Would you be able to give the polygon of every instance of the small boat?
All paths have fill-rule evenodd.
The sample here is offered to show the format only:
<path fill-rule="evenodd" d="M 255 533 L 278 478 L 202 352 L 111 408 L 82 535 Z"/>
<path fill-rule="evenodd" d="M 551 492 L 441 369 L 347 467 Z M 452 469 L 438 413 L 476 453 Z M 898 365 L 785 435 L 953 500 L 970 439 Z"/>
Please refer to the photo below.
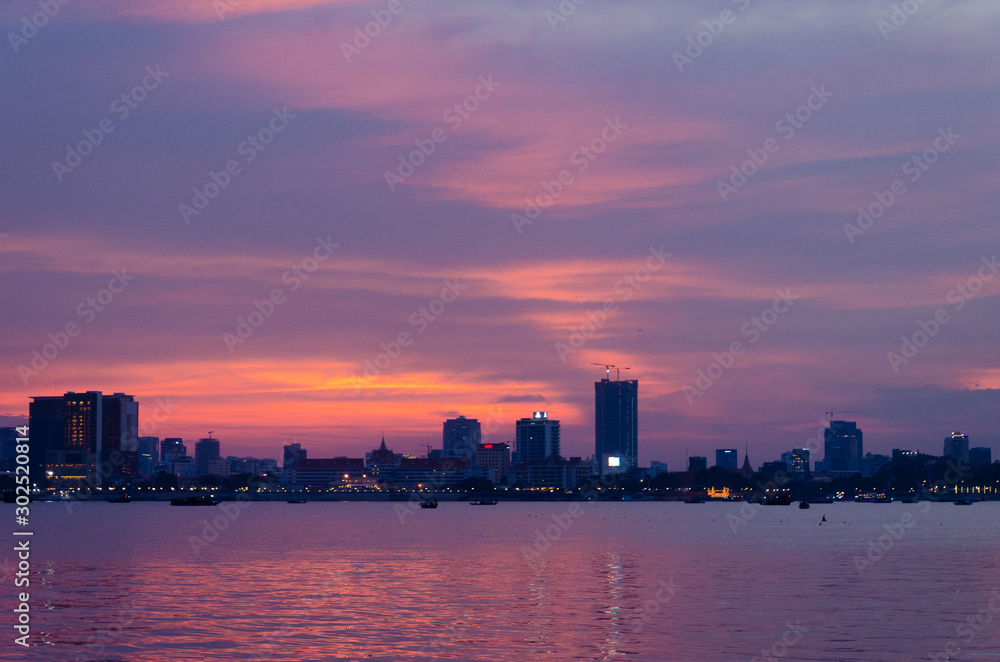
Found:
<path fill-rule="evenodd" d="M 209 496 L 190 496 L 185 498 L 175 498 L 170 501 L 171 506 L 213 506 L 217 505 L 221 502 Z"/>
<path fill-rule="evenodd" d="M 785 492 L 765 495 L 762 501 L 762 505 L 771 505 L 786 506 L 792 503 L 791 494 Z"/>
<path fill-rule="evenodd" d="M 129 503 L 132 501 L 131 497 L 127 494 L 110 496 L 107 500 L 108 503 Z"/>
<path fill-rule="evenodd" d="M 286 503 L 293 504 L 302 504 L 307 503 L 307 500 L 303 499 L 291 499 L 286 501 L 288 502 Z"/>
<path fill-rule="evenodd" d="M 707 503 L 708 499 L 706 497 L 698 496 L 692 496 L 684 501 L 684 503 L 693 504 L 702 504 Z"/>
<path fill-rule="evenodd" d="M 802 500 L 799 505 L 799 509 L 808 509 L 810 508 L 810 504 L 806 500 Z"/>
<path fill-rule="evenodd" d="M 435 500 L 423 500 L 419 503 L 421 508 L 430 509 L 437 508 L 439 503 Z"/>
<path fill-rule="evenodd" d="M 470 505 L 497 505 L 499 501 L 495 500 L 479 500 L 470 502 Z"/>
<path fill-rule="evenodd" d="M 974 499 L 964 498 L 963 499 L 959 499 L 955 501 L 955 505 L 971 505 L 974 503 Z"/>

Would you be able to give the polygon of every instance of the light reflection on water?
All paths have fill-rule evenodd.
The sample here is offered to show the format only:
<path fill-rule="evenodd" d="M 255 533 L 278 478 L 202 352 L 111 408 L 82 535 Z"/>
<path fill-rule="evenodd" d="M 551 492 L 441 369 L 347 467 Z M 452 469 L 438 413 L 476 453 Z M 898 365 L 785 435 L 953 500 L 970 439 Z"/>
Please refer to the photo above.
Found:
<path fill-rule="evenodd" d="M 734 533 L 726 516 L 739 513 L 739 503 L 589 503 L 543 552 L 529 553 L 540 534 L 566 513 L 566 503 L 504 503 L 487 509 L 443 501 L 438 509 L 413 512 L 401 523 L 393 503 L 254 503 L 240 512 L 205 549 L 193 550 L 191 540 L 222 514 L 221 508 L 172 508 L 164 503 L 78 504 L 71 515 L 61 504 L 33 504 L 32 650 L 16 650 L 16 659 L 65 661 L 404 660 L 748 660 L 766 650 L 782 652 L 786 660 L 918 660 L 943 651 L 950 640 L 960 647 L 958 659 L 1000 660 L 1000 609 L 990 613 L 991 590 L 1000 589 L 1000 503 L 958 508 L 950 504 L 832 504 L 801 511 L 794 507 L 763 508 Z M 858 561 L 908 511 L 916 520 L 872 566 L 858 570 Z M 6 605 L 14 602 L 8 561 L 1 595 Z M 962 623 L 980 611 L 992 618 L 977 630 Z M 801 637 L 788 634 L 797 622 Z"/>

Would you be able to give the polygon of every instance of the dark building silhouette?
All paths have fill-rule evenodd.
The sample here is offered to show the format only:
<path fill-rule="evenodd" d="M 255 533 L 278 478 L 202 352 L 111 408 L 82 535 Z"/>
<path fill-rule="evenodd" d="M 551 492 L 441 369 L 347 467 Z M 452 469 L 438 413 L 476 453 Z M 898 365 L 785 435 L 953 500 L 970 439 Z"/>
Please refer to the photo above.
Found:
<path fill-rule="evenodd" d="M 209 474 L 209 463 L 220 458 L 220 445 L 219 440 L 210 437 L 201 439 L 195 444 L 195 462 L 198 474 Z"/>
<path fill-rule="evenodd" d="M 511 468 L 511 459 L 510 446 L 505 443 L 478 444 L 473 461 L 473 467 L 485 469 L 490 473 L 490 480 L 497 484 L 505 483 Z"/>
<path fill-rule="evenodd" d="M 969 449 L 969 463 L 974 469 L 982 466 L 988 465 L 992 463 L 991 452 L 991 448 L 987 447 L 975 447 Z"/>
<path fill-rule="evenodd" d="M 831 476 L 843 476 L 862 472 L 863 446 L 863 435 L 856 422 L 840 421 L 831 420 L 829 427 L 824 430 L 824 459 L 827 473 Z"/>
<path fill-rule="evenodd" d="M 121 476 L 135 476 L 138 472 L 138 405 L 133 396 L 117 393 L 104 396 L 99 390 L 84 393 L 68 392 L 61 396 L 35 396 L 29 404 L 29 435 L 30 439 L 29 460 L 32 482 L 42 488 L 52 485 L 71 485 L 82 482 L 94 487 L 100 487 L 106 479 Z"/>
<path fill-rule="evenodd" d="M 707 458 L 700 456 L 692 456 L 688 458 L 688 472 L 707 471 Z"/>
<path fill-rule="evenodd" d="M 294 443 L 283 446 L 283 461 L 282 466 L 285 468 L 290 468 L 294 466 L 299 459 L 308 459 L 307 449 L 303 448 L 299 443 Z"/>
<path fill-rule="evenodd" d="M 595 384 L 595 458 L 600 464 L 600 474 L 625 472 L 638 467 L 638 449 L 637 445 L 638 431 L 637 414 L 638 380 L 617 380 L 603 379 Z"/>
<path fill-rule="evenodd" d="M 560 428 L 559 421 L 548 419 L 548 412 L 533 412 L 532 417 L 519 419 L 516 423 L 516 445 L 515 450 L 516 464 L 525 464 L 545 460 L 554 454 L 559 456 L 560 450 Z"/>
<path fill-rule="evenodd" d="M 458 418 L 446 420 L 443 425 L 443 449 L 442 456 L 447 457 L 459 457 L 472 458 L 481 440 L 481 425 L 477 419 L 469 419 L 464 416 L 459 416 Z"/>
<path fill-rule="evenodd" d="M 187 450 L 182 438 L 165 438 L 161 444 L 161 462 L 167 462 L 171 459 L 167 455 L 173 455 L 177 457 L 182 457 L 187 455 Z"/>
<path fill-rule="evenodd" d="M 716 449 L 716 455 L 715 466 L 717 466 L 730 471 L 736 471 L 738 468 L 738 449 Z"/>

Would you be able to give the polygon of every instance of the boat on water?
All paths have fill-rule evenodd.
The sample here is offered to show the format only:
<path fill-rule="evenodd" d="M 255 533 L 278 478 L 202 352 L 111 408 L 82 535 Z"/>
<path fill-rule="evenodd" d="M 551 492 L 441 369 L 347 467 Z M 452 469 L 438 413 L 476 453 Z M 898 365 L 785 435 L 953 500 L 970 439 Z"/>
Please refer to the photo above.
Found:
<path fill-rule="evenodd" d="M 893 499 L 892 497 L 883 492 L 869 492 L 858 494 L 855 499 L 857 502 L 881 503 L 890 503 Z"/>
<path fill-rule="evenodd" d="M 975 500 L 967 498 L 962 498 L 964 499 L 959 499 L 955 501 L 954 500 L 955 505 L 971 505 L 973 504 Z"/>
<path fill-rule="evenodd" d="M 700 504 L 707 503 L 708 499 L 702 496 L 694 496 L 685 500 L 684 503 L 695 504 Z"/>
<path fill-rule="evenodd" d="M 808 509 L 810 508 L 810 504 L 806 500 L 802 500 L 799 504 L 799 509 Z"/>
<path fill-rule="evenodd" d="M 419 503 L 421 508 L 430 509 L 437 508 L 438 504 L 437 500 L 423 500 Z"/>
<path fill-rule="evenodd" d="M 470 502 L 470 505 L 497 505 L 499 501 L 495 500 L 479 500 Z"/>
<path fill-rule="evenodd" d="M 213 499 L 211 496 L 191 496 L 184 498 L 177 498 L 171 499 L 170 504 L 172 506 L 214 506 L 219 504 L 220 500 Z"/>
<path fill-rule="evenodd" d="M 130 503 L 133 499 L 127 494 L 120 495 L 116 495 L 108 498 L 107 501 L 109 503 Z"/>
<path fill-rule="evenodd" d="M 765 495 L 762 501 L 761 500 L 762 505 L 771 505 L 786 506 L 792 504 L 792 499 L 790 494 L 785 492 L 780 493 L 774 493 Z"/>
<path fill-rule="evenodd" d="M 307 503 L 307 500 L 303 499 L 289 499 L 286 503 L 293 504 L 302 504 Z"/>

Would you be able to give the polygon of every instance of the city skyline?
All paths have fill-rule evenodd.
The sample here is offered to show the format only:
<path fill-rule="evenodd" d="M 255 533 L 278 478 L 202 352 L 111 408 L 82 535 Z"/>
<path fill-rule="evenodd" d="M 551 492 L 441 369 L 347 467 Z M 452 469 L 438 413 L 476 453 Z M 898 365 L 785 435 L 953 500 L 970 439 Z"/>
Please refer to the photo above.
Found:
<path fill-rule="evenodd" d="M 165 402 L 155 429 L 196 441 L 212 429 L 253 455 L 276 439 L 349 446 L 386 428 L 421 444 L 436 443 L 439 423 L 460 413 L 503 424 L 542 409 L 561 420 L 565 454 L 590 455 L 595 363 L 628 366 L 642 384 L 640 456 L 683 463 L 683 448 L 741 447 L 749 439 L 771 458 L 813 436 L 827 409 L 858 409 L 874 446 L 936 448 L 953 428 L 995 447 L 1000 389 L 994 330 L 1000 327 L 995 163 L 1000 151 L 993 113 L 997 94 L 990 62 L 1000 18 L 994 4 L 980 0 L 922 8 L 895 27 L 890 2 L 865 6 L 809 0 L 787 7 L 768 3 L 667 1 L 577 5 L 572 16 L 547 17 L 554 7 L 473 0 L 435 10 L 412 2 L 366 37 L 374 8 L 357 0 L 228 3 L 222 15 L 206 3 L 77 0 L 35 30 L 36 2 L 12 2 L 0 9 L 5 36 L 4 115 L 17 130 L 0 134 L 0 283 L 1 425 L 19 424 L 28 397 L 91 388 Z M 724 6 L 733 13 L 718 35 L 706 32 Z"/>

